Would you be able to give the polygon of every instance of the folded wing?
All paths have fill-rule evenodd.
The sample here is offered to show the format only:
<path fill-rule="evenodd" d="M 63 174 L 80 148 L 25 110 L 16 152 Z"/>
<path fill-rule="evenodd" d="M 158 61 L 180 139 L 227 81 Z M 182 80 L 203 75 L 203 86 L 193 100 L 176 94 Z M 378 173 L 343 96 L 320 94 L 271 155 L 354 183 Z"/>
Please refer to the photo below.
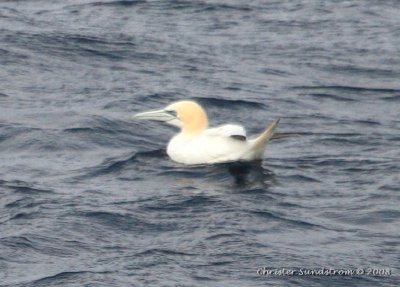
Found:
<path fill-rule="evenodd" d="M 227 124 L 225 125 L 224 125 L 209 129 L 204 132 L 208 135 L 213 136 L 230 137 L 234 139 L 245 141 L 247 138 L 246 132 L 243 126 L 231 124 Z"/>

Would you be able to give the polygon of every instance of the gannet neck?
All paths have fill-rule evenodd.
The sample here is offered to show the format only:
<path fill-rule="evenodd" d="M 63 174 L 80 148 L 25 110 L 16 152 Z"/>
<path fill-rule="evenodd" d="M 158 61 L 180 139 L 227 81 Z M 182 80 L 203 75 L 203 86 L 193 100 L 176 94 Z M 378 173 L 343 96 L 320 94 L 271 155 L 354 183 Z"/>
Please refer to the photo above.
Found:
<path fill-rule="evenodd" d="M 192 136 L 197 135 L 207 129 L 208 125 L 208 120 L 207 115 L 203 108 L 200 105 L 193 101 L 180 101 L 170 105 L 165 109 L 170 110 L 175 110 L 178 118 L 181 122 L 181 134 L 188 136 Z"/>

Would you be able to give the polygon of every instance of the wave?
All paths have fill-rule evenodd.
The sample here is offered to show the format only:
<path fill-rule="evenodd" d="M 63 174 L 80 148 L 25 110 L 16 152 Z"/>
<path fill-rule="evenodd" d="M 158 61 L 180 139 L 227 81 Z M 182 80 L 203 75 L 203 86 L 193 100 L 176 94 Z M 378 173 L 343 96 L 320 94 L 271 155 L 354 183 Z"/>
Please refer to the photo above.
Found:
<path fill-rule="evenodd" d="M 14 33 L 9 33 L 6 38 L 8 44 L 33 50 L 39 53 L 46 53 L 46 57 L 51 56 L 58 57 L 63 60 L 75 61 L 79 59 L 81 63 L 89 58 L 105 58 L 114 61 L 119 61 L 124 59 L 139 58 L 149 58 L 148 52 L 140 52 L 135 50 L 136 44 L 132 38 L 123 34 L 119 34 L 115 36 L 109 36 L 105 35 L 101 36 L 87 35 L 68 33 L 47 33 L 23 32 L 19 31 Z M 150 58 L 158 57 L 156 53 L 150 55 Z"/>
<path fill-rule="evenodd" d="M 96 1 L 80 4 L 68 5 L 64 6 L 64 9 L 66 9 L 75 11 L 77 9 L 90 9 L 94 7 L 105 7 L 126 8 L 133 7 L 137 5 L 145 4 L 148 2 L 145 0 L 117 0 L 111 1 L 113 0 L 109 0 L 107 1 Z"/>
<path fill-rule="evenodd" d="M 206 106 L 214 107 L 225 108 L 229 107 L 230 110 L 235 110 L 240 108 L 243 109 L 247 108 L 252 109 L 265 109 L 266 106 L 262 103 L 248 100 L 241 100 L 243 99 L 238 100 L 222 98 L 204 97 L 193 97 L 192 99 L 197 101 L 203 105 Z"/>
<path fill-rule="evenodd" d="M 153 249 L 148 249 L 144 251 L 138 253 L 134 256 L 146 256 L 150 255 L 151 256 L 155 255 L 178 256 L 194 256 L 198 254 L 193 253 L 185 252 L 169 249 L 155 248 L 151 248 Z"/>
<path fill-rule="evenodd" d="M 90 3 L 85 5 L 92 6 L 96 6 L 115 7 L 129 7 L 147 3 L 147 1 L 143 0 L 121 0 L 119 1 L 99 1 Z"/>
<path fill-rule="evenodd" d="M 255 215 L 259 217 L 276 220 L 283 222 L 290 225 L 294 227 L 294 228 L 317 229 L 330 230 L 327 227 L 317 224 L 302 220 L 298 219 L 294 219 L 283 216 L 271 211 L 249 211 L 250 213 Z"/>
<path fill-rule="evenodd" d="M 295 86 L 291 87 L 291 89 L 298 90 L 332 90 L 349 91 L 353 92 L 370 93 L 370 92 L 382 94 L 391 93 L 400 93 L 400 89 L 382 88 L 367 87 L 353 86 L 332 85 L 329 85 L 325 86 Z"/>
<path fill-rule="evenodd" d="M 328 99 L 337 101 L 350 102 L 354 102 L 358 100 L 351 98 L 347 96 L 333 94 L 325 93 L 310 93 L 308 94 L 304 94 L 304 95 L 317 99 Z"/>
<path fill-rule="evenodd" d="M 138 162 L 144 159 L 165 157 L 166 154 L 165 149 L 159 149 L 157 150 L 147 151 L 141 152 L 137 152 L 131 153 L 122 157 L 114 158 L 110 158 L 105 160 L 100 164 L 93 167 L 86 168 L 75 171 L 80 174 L 75 179 L 81 179 L 101 176 L 104 175 L 116 173 L 130 165 L 133 165 Z"/>
<path fill-rule="evenodd" d="M 91 225 L 95 223 L 99 224 L 102 226 L 106 226 L 109 228 L 116 229 L 122 231 L 131 231 L 148 232 L 150 233 L 156 231 L 167 231 L 176 230 L 177 226 L 173 223 L 169 223 L 161 221 L 152 222 L 146 218 L 143 217 L 143 215 L 136 215 L 129 213 L 123 213 L 115 211 L 87 211 L 85 212 L 79 212 L 74 214 L 74 216 L 84 217 L 89 220 Z"/>
<path fill-rule="evenodd" d="M 35 286 L 53 286 L 61 284 L 63 285 L 66 284 L 72 284 L 74 285 L 77 281 L 81 281 L 83 278 L 81 277 L 87 277 L 87 275 L 95 274 L 99 274 L 103 275 L 113 273 L 110 271 L 90 271 L 84 270 L 82 271 L 64 271 L 51 275 L 44 276 L 40 278 L 33 281 L 29 282 L 30 285 Z"/>
<path fill-rule="evenodd" d="M 14 180 L 10 181 L 2 180 L 0 178 L 0 186 L 8 189 L 12 190 L 17 193 L 33 194 L 42 193 L 53 193 L 54 191 L 55 190 L 42 188 L 35 186 L 35 184 L 19 180 Z"/>

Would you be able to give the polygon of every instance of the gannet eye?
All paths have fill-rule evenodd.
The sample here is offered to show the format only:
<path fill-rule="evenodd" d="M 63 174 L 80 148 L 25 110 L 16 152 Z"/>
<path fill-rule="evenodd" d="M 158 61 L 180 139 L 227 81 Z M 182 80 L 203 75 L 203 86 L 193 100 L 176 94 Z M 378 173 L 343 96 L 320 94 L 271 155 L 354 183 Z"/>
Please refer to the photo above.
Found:
<path fill-rule="evenodd" d="M 179 118 L 176 110 L 165 110 L 166 113 L 177 118 Z"/>

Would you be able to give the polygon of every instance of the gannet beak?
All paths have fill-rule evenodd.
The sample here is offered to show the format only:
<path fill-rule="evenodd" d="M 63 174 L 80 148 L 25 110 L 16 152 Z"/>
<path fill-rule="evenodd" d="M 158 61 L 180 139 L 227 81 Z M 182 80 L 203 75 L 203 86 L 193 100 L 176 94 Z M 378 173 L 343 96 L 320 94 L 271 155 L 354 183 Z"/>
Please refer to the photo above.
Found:
<path fill-rule="evenodd" d="M 134 120 L 150 120 L 166 122 L 177 118 L 171 113 L 166 112 L 168 111 L 162 110 L 153 110 L 155 111 L 151 111 L 140 113 L 137 114 L 132 117 Z"/>
<path fill-rule="evenodd" d="M 137 120 L 150 120 L 157 121 L 166 122 L 172 125 L 180 127 L 182 125 L 181 124 L 180 120 L 176 117 L 176 113 L 172 111 L 168 111 L 164 109 L 160 110 L 157 110 L 140 113 L 137 114 L 132 116 L 132 119 Z"/>

